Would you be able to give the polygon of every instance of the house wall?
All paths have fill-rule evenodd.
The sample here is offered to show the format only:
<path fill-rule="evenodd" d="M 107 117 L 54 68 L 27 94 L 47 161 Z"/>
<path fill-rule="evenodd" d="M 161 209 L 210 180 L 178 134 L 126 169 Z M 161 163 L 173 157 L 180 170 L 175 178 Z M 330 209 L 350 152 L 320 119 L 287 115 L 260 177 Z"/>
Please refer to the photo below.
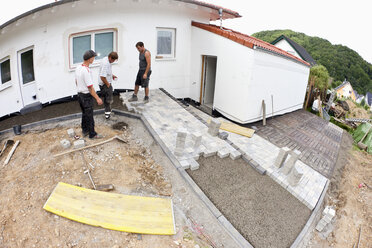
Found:
<path fill-rule="evenodd" d="M 193 26 L 192 31 L 192 44 L 191 69 L 192 73 L 191 77 L 192 83 L 190 90 L 190 97 L 196 101 L 200 102 L 201 73 L 202 55 L 210 55 L 217 56 L 217 65 L 215 95 L 213 108 L 232 120 L 242 123 L 247 123 L 256 121 L 262 119 L 262 99 L 266 104 L 266 112 L 268 117 L 272 112 L 271 95 L 273 95 L 274 103 L 274 115 L 286 113 L 302 108 L 306 90 L 310 68 L 292 60 L 256 49 L 251 49 L 228 39 Z"/>
<path fill-rule="evenodd" d="M 113 87 L 117 89 L 133 89 L 134 83 L 138 69 L 138 52 L 135 47 L 136 42 L 143 41 L 146 47 L 152 54 L 152 73 L 150 83 L 150 88 L 156 88 L 163 87 L 176 97 L 185 97 L 189 96 L 190 72 L 191 37 L 191 21 L 208 22 L 212 11 L 203 7 L 172 1 L 154 1 L 150 0 L 134 1 L 117 1 L 108 0 L 96 1 L 96 5 L 91 1 L 82 0 L 74 3 L 69 3 L 40 11 L 33 15 L 25 17 L 5 28 L 4 32 L 0 36 L 0 59 L 10 55 L 12 80 L 8 88 L 0 88 L 0 116 L 18 111 L 23 107 L 17 67 L 17 51 L 32 46 L 34 47 L 34 67 L 37 91 L 37 95 L 40 102 L 45 103 L 77 93 L 74 80 L 74 69 L 70 68 L 69 61 L 69 35 L 76 33 L 109 28 L 117 29 L 118 37 L 117 36 L 119 60 L 113 66 L 113 73 L 118 76 L 118 81 L 113 83 Z M 171 28 L 176 28 L 176 59 L 155 59 L 157 38 L 156 33 L 156 27 Z M 99 89 L 97 84 L 99 64 L 92 66 L 94 84 L 95 90 Z"/>
<path fill-rule="evenodd" d="M 310 68 L 300 63 L 257 49 L 254 49 L 254 59 L 252 73 L 252 78 L 250 84 L 250 89 L 247 96 L 250 100 L 252 106 L 246 116 L 247 121 L 251 122 L 262 119 L 262 100 L 264 100 L 266 105 L 266 116 L 278 115 L 294 111 L 302 108 L 306 92 L 310 70 Z"/>
<path fill-rule="evenodd" d="M 295 56 L 301 59 L 302 59 L 301 57 L 291 45 L 284 39 L 281 40 L 275 44 L 275 46 Z"/>
<path fill-rule="evenodd" d="M 353 89 L 350 83 L 348 83 L 344 85 L 345 86 L 337 90 L 337 97 L 342 98 L 346 98 L 350 97 L 351 99 L 355 101 L 356 99 L 355 95 L 353 91 Z"/>
<path fill-rule="evenodd" d="M 192 27 L 191 72 L 191 77 L 190 98 L 200 103 L 202 63 L 202 55 L 217 56 L 216 76 L 214 100 L 213 107 L 229 118 L 234 118 L 241 119 L 246 113 L 246 106 L 249 106 L 249 100 L 246 93 L 249 91 L 249 84 L 251 77 L 253 58 L 253 50 L 223 37 L 196 27 Z"/>

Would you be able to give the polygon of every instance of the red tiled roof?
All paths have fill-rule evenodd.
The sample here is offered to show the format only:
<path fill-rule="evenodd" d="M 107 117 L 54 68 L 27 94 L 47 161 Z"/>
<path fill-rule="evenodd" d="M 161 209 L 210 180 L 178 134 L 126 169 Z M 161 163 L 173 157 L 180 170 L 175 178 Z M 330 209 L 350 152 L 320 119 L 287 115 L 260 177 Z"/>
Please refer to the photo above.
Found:
<path fill-rule="evenodd" d="M 199 23 L 193 21 L 191 25 L 211 32 L 229 39 L 247 47 L 252 48 L 255 46 L 275 53 L 284 56 L 302 63 L 309 66 L 311 65 L 307 62 L 281 49 L 269 43 L 263 41 L 254 37 L 234 31 L 233 30 L 224 28 L 222 30 L 220 27 L 210 24 Z"/>

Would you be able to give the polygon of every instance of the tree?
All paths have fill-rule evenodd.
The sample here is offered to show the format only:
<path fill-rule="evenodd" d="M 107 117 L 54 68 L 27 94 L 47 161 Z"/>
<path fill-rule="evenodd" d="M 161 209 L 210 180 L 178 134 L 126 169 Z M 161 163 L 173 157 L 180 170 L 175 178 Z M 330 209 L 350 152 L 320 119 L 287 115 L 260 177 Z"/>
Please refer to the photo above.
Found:
<path fill-rule="evenodd" d="M 333 89 L 342 84 L 343 83 L 339 80 L 335 81 L 333 81 L 331 85 L 331 86 Z"/>
<path fill-rule="evenodd" d="M 315 87 L 320 90 L 325 90 L 328 88 L 329 74 L 326 68 L 322 65 L 316 65 L 310 69 L 310 75 L 309 77 L 311 81 L 313 79 L 315 83 Z"/>
<path fill-rule="evenodd" d="M 362 105 L 360 106 L 365 106 L 366 102 L 364 98 L 363 98 L 360 104 Z"/>

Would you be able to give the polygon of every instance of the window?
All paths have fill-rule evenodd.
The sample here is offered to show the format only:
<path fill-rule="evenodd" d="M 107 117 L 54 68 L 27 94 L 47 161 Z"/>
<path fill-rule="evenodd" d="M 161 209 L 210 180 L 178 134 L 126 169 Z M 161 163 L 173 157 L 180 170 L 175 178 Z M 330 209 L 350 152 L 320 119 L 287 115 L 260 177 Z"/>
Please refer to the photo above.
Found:
<path fill-rule="evenodd" d="M 157 28 L 157 54 L 156 58 L 160 59 L 163 58 L 175 58 L 175 36 L 176 30 L 171 28 Z"/>
<path fill-rule="evenodd" d="M 72 44 L 71 55 L 72 61 L 69 63 L 75 65 L 83 62 L 83 55 L 86 51 L 91 49 L 95 51 L 97 54 L 96 60 L 102 59 L 106 56 L 111 52 L 117 50 L 116 43 L 116 30 L 106 30 L 104 31 L 96 31 L 88 32 L 81 34 L 72 35 L 71 37 L 70 44 Z"/>
<path fill-rule="evenodd" d="M 35 81 L 34 73 L 33 56 L 33 51 L 32 49 L 25 52 L 21 53 L 21 69 L 23 84 L 27 84 L 27 83 Z"/>
<path fill-rule="evenodd" d="M 11 80 L 10 63 L 10 59 L 8 58 L 5 59 L 0 62 L 1 84 L 4 84 L 10 81 Z"/>

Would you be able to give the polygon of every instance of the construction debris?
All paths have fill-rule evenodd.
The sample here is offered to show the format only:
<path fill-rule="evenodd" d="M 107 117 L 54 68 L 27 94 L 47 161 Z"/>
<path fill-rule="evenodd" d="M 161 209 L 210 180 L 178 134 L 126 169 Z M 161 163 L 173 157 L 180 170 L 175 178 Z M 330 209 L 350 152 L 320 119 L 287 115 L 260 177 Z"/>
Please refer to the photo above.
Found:
<path fill-rule="evenodd" d="M 66 140 L 68 139 L 64 139 L 60 141 L 61 144 L 64 149 L 66 149 L 70 147 L 71 145 L 70 141 Z"/>
<path fill-rule="evenodd" d="M 73 145 L 74 143 L 74 148 L 76 149 L 83 148 L 85 145 L 85 141 L 83 140 L 76 140 L 78 141 L 74 141 Z"/>
<path fill-rule="evenodd" d="M 332 220 L 335 215 L 335 211 L 332 207 L 328 206 L 324 209 L 323 214 L 323 216 L 321 220 L 318 223 L 316 227 L 316 230 L 320 232 L 322 232 L 326 225 L 328 225 Z"/>
<path fill-rule="evenodd" d="M 6 140 L 4 143 L 3 148 L 0 153 L 0 158 L 4 152 L 5 152 L 6 148 L 14 144 L 14 141 L 12 140 Z"/>
<path fill-rule="evenodd" d="M 7 159 L 5 160 L 3 166 L 4 166 L 8 164 L 12 156 L 20 142 L 18 139 L 14 145 L 13 145 L 12 149 L 8 155 Z"/>
<path fill-rule="evenodd" d="M 75 136 L 75 132 L 74 129 L 70 128 L 72 129 L 68 129 L 67 132 L 68 136 L 71 138 L 73 138 Z"/>
<path fill-rule="evenodd" d="M 127 143 L 127 141 L 122 138 L 121 137 L 116 135 L 116 136 L 113 137 L 104 141 L 96 143 L 96 144 L 91 145 L 80 148 L 73 150 L 69 151 L 54 155 L 54 157 L 56 157 L 60 156 L 74 152 L 79 151 L 93 147 L 107 143 L 112 141 L 116 139 L 124 143 Z"/>
<path fill-rule="evenodd" d="M 103 191 L 110 191 L 114 190 L 114 185 L 110 184 L 106 184 L 102 185 L 96 185 L 96 190 Z"/>
<path fill-rule="evenodd" d="M 88 174 L 88 176 L 92 184 L 94 189 L 96 190 L 97 189 L 95 184 L 91 176 L 90 171 L 89 169 L 88 169 L 84 171 L 84 174 Z"/>

